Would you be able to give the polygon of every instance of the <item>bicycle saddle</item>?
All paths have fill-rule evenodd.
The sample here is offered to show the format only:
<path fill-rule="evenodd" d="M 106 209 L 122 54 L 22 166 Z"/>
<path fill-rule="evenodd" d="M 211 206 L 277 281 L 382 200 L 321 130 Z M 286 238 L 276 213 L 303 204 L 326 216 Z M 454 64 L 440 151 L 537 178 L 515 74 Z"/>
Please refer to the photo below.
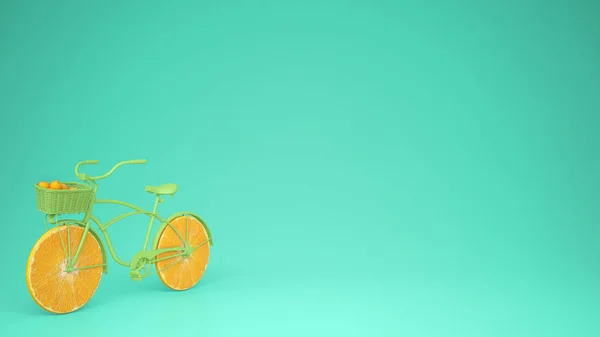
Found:
<path fill-rule="evenodd" d="M 151 193 L 159 195 L 169 195 L 173 196 L 179 187 L 175 184 L 161 184 L 163 185 L 155 186 L 146 186 L 146 192 Z"/>

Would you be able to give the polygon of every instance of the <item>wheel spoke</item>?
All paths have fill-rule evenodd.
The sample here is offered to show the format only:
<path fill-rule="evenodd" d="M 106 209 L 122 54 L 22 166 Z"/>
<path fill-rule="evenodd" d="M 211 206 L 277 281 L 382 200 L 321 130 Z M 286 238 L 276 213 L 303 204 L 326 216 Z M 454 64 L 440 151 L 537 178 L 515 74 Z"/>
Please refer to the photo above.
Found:
<path fill-rule="evenodd" d="M 180 262 L 182 261 L 182 259 L 178 259 L 176 260 L 163 268 L 162 268 L 158 271 L 163 272 Z"/>
<path fill-rule="evenodd" d="M 173 258 L 184 255 L 183 253 L 181 253 L 177 254 L 169 255 L 169 256 L 156 259 L 155 259 L 153 263 L 155 263 L 161 261 L 167 260 Z"/>
<path fill-rule="evenodd" d="M 67 262 L 69 263 L 71 262 L 71 258 L 70 256 L 71 252 L 71 248 L 70 231 L 70 225 L 67 225 L 67 243 L 68 247 L 67 252 Z"/>
<path fill-rule="evenodd" d="M 185 246 L 185 244 L 186 242 L 177 229 L 177 228 L 170 223 L 167 225 L 172 228 L 178 237 Z"/>
<path fill-rule="evenodd" d="M 189 230 L 188 226 L 189 218 L 186 214 L 185 217 L 186 215 L 186 229 L 185 242 L 183 243 L 187 243 L 188 242 L 189 234 Z"/>
<path fill-rule="evenodd" d="M 107 264 L 103 263 L 105 264 L 98 264 L 94 265 L 86 266 L 81 267 L 73 268 L 74 271 L 79 270 L 92 269 L 90 268 L 103 267 L 107 265 Z"/>
<path fill-rule="evenodd" d="M 192 248 L 192 251 L 197 250 L 195 249 L 199 248 L 207 243 L 208 243 L 209 240 L 207 239 L 203 241 L 203 242 Z"/>
<path fill-rule="evenodd" d="M 62 248 L 65 253 L 65 257 L 68 258 L 68 254 L 67 251 L 62 235 L 62 230 L 57 226 L 57 233 L 60 239 Z"/>

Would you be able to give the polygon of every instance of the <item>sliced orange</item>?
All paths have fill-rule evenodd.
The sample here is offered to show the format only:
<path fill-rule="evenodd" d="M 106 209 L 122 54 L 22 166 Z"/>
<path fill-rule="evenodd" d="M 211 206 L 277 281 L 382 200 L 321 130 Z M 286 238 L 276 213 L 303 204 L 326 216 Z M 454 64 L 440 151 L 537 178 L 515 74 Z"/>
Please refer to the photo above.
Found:
<path fill-rule="evenodd" d="M 199 282 L 205 271 L 208 263 L 210 252 L 210 247 L 207 233 L 204 227 L 197 218 L 189 215 L 176 217 L 170 222 L 171 226 L 166 226 L 160 234 L 156 249 L 175 247 L 184 247 L 184 244 L 179 235 L 193 247 L 197 247 L 189 257 L 177 256 L 179 252 L 169 252 L 158 255 L 157 259 L 165 259 L 160 261 L 156 262 L 156 268 L 160 279 L 166 286 L 174 290 L 185 290 L 189 289 Z M 179 232 L 178 236 L 174 228 Z M 171 258 L 166 258 L 170 256 L 175 256 Z"/>
<path fill-rule="evenodd" d="M 102 266 L 75 270 L 70 272 L 66 272 L 67 260 L 67 254 L 71 259 L 75 254 L 82 237 L 84 230 L 81 226 L 69 225 L 51 229 L 41 236 L 32 249 L 27 262 L 26 275 L 27 286 L 32 297 L 39 306 L 52 313 L 63 314 L 75 311 L 87 303 L 91 298 L 98 287 L 102 274 Z M 73 268 L 101 265 L 103 261 L 100 245 L 94 236 L 88 233 L 76 262 Z"/>

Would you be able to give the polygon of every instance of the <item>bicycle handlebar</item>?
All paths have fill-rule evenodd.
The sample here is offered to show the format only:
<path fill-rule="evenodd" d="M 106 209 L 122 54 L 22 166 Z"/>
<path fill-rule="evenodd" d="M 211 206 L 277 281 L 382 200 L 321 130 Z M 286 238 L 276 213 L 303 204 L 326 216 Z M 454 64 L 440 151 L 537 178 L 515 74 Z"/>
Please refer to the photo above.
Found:
<path fill-rule="evenodd" d="M 109 176 L 119 167 L 123 165 L 130 164 L 145 164 L 148 160 L 142 159 L 140 160 L 133 160 L 125 161 L 118 163 L 108 172 L 106 174 L 94 177 L 91 177 L 86 174 L 80 174 L 78 171 L 80 165 L 91 164 L 97 164 L 100 162 L 97 160 L 88 160 L 80 162 L 76 165 L 75 169 L 75 173 L 79 180 L 98 180 L 103 179 Z"/>

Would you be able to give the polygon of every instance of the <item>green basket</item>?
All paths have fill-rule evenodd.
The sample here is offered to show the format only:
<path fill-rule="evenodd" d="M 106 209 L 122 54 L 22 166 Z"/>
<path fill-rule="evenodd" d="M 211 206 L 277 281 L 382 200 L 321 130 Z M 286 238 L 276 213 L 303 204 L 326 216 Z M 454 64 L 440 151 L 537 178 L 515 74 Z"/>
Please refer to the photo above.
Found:
<path fill-rule="evenodd" d="M 60 214 L 79 213 L 86 212 L 90 204 L 94 198 L 94 192 L 90 186 L 86 184 L 69 182 L 64 184 L 70 188 L 74 187 L 77 189 L 55 190 L 35 185 L 36 190 L 37 206 L 38 210 L 47 214 Z"/>

